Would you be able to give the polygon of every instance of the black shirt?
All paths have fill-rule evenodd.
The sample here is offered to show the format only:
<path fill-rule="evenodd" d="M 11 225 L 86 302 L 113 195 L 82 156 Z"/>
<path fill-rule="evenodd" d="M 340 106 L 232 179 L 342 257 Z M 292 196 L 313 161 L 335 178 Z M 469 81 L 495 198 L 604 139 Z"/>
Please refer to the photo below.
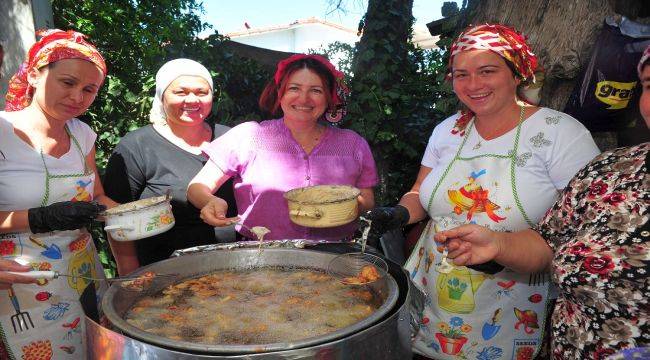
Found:
<path fill-rule="evenodd" d="M 164 195 L 169 188 L 172 196 L 172 211 L 175 218 L 175 226 L 167 232 L 135 242 L 138 258 L 141 266 L 168 258 L 173 251 L 194 246 L 217 243 L 227 240 L 217 238 L 213 227 L 203 222 L 199 216 L 200 211 L 187 201 L 186 190 L 189 182 L 200 171 L 207 161 L 206 157 L 185 151 L 162 136 L 149 124 L 124 136 L 114 150 L 108 162 L 103 182 L 106 195 L 120 203 Z M 227 216 L 236 216 L 237 211 L 233 194 L 232 179 L 221 186 L 216 195 L 230 204 Z M 216 124 L 213 133 L 213 139 L 224 134 L 230 128 Z"/>

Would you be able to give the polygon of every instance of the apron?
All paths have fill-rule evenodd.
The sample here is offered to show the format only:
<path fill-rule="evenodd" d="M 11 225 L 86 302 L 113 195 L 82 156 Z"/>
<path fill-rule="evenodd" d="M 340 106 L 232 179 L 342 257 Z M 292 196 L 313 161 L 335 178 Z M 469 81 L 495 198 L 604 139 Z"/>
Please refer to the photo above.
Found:
<path fill-rule="evenodd" d="M 436 232 L 469 223 L 486 226 L 497 231 L 510 231 L 519 230 L 533 226 L 520 203 L 517 193 L 515 171 L 517 165 L 517 154 L 522 121 L 517 125 L 514 143 L 508 155 L 484 154 L 467 158 L 460 155 L 469 135 L 473 128 L 472 121 L 455 156 L 437 182 L 426 206 L 431 218 L 405 266 L 414 282 L 424 295 L 424 308 L 415 317 L 419 329 L 414 338 L 414 350 L 437 359 L 532 359 L 541 347 L 548 298 L 549 278 L 546 274 L 517 274 L 506 268 L 493 275 L 473 270 L 463 266 L 454 266 L 452 271 L 446 274 L 436 271 L 436 264 L 440 263 L 443 249 L 434 242 L 433 236 Z"/>
<path fill-rule="evenodd" d="M 4 344 L 5 354 L 0 354 L 0 358 L 21 359 L 85 359 L 85 328 L 84 315 L 79 298 L 85 288 L 93 282 L 82 279 L 61 277 L 53 280 L 39 280 L 39 284 L 14 284 L 9 290 L 0 290 L 0 335 Z M 21 263 L 31 265 L 34 270 L 53 270 L 64 274 L 94 277 L 103 276 L 103 270 L 97 256 L 93 241 L 89 233 L 83 230 L 59 231 L 40 234 L 22 233 L 0 234 L 0 252 L 4 259 L 16 260 Z M 44 187 L 41 206 L 63 201 L 91 201 L 93 196 L 95 174 L 87 165 L 81 148 L 74 136 L 68 131 L 72 142 L 78 153 L 85 169 L 82 173 L 54 174 L 48 170 L 45 157 L 41 151 L 41 157 L 45 171 Z M 95 284 L 97 295 L 105 290 L 106 284 Z"/>

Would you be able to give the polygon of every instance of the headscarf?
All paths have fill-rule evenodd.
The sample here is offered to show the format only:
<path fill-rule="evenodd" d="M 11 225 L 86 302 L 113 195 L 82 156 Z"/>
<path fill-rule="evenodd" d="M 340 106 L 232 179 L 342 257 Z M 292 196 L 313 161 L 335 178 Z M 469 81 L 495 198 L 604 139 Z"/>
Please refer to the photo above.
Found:
<path fill-rule="evenodd" d="M 152 106 L 149 117 L 151 122 L 155 124 L 166 120 L 166 115 L 163 104 L 163 94 L 169 85 L 176 79 L 181 76 L 197 76 L 206 79 L 212 92 L 213 88 L 213 81 L 209 70 L 201 64 L 193 60 L 184 58 L 178 58 L 170 61 L 164 64 L 158 71 L 156 75 L 156 91 L 153 99 Z"/>
<path fill-rule="evenodd" d="M 51 63 L 65 59 L 82 59 L 93 63 L 100 69 L 104 78 L 107 73 L 107 69 L 104 59 L 97 49 L 89 42 L 85 38 L 84 34 L 70 30 L 64 31 L 57 29 L 37 31 L 37 34 L 41 39 L 32 45 L 28 53 L 27 58 L 21 65 L 17 73 L 10 79 L 6 99 L 5 111 L 16 111 L 21 110 L 28 106 L 32 100 L 34 89 L 28 82 L 28 73 L 33 69 L 39 69 Z"/>
<path fill-rule="evenodd" d="M 643 71 L 643 66 L 646 61 L 650 59 L 650 44 L 645 50 L 641 57 L 640 61 L 639 61 L 637 69 L 639 77 L 641 77 L 641 75 Z"/>
<path fill-rule="evenodd" d="M 340 121 L 346 113 L 346 97 L 349 93 L 349 90 L 344 82 L 344 74 L 336 69 L 332 63 L 322 56 L 314 54 L 296 54 L 279 62 L 274 77 L 275 86 L 280 86 L 283 78 L 286 74 L 286 68 L 293 63 L 305 59 L 312 59 L 320 63 L 330 72 L 334 79 L 334 83 L 332 85 L 331 94 L 332 107 L 326 112 L 325 116 L 327 120 L 334 123 Z"/>
<path fill-rule="evenodd" d="M 452 45 L 448 68 L 450 72 L 447 76 L 451 76 L 452 67 L 455 56 L 464 51 L 477 50 L 489 50 L 502 57 L 513 66 L 516 74 L 527 86 L 520 95 L 529 103 L 534 104 L 540 102 L 536 94 L 541 86 L 540 81 L 543 76 L 539 67 L 537 58 L 526 41 L 526 37 L 510 27 L 498 24 L 484 24 L 476 26 L 470 26 L 461 33 Z M 451 134 L 464 134 L 464 129 L 474 115 L 470 110 L 463 110 Z"/>

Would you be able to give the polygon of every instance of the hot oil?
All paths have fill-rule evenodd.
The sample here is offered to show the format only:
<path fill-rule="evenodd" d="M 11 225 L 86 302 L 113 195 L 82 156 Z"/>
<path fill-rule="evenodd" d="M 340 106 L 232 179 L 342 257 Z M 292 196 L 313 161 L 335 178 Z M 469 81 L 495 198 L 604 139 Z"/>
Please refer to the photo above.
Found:
<path fill-rule="evenodd" d="M 360 321 L 374 312 L 382 303 L 381 299 L 365 287 L 353 288 L 344 285 L 326 273 L 311 269 L 262 268 L 242 271 L 222 271 L 192 279 L 170 286 L 160 293 L 140 299 L 125 317 L 129 323 L 143 330 L 172 339 L 208 344 L 230 344 L 234 345 L 263 344 L 292 341 L 326 334 Z"/>

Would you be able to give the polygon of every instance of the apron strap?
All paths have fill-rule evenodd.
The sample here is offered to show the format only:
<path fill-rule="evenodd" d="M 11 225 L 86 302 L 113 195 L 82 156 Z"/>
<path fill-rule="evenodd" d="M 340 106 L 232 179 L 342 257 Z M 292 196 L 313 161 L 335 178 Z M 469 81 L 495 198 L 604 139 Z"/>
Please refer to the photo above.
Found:
<path fill-rule="evenodd" d="M 64 127 L 66 132 L 69 136 L 78 152 L 81 158 L 83 165 L 84 169 L 83 173 L 65 174 L 51 174 L 46 164 L 43 151 L 41 147 L 40 152 L 41 160 L 42 160 L 45 173 L 45 193 L 41 202 L 41 206 L 46 206 L 48 202 L 50 193 L 50 179 L 58 179 L 65 178 L 86 176 L 90 174 L 90 170 L 87 163 L 86 158 L 80 145 L 77 140 L 71 132 L 66 124 Z"/>

